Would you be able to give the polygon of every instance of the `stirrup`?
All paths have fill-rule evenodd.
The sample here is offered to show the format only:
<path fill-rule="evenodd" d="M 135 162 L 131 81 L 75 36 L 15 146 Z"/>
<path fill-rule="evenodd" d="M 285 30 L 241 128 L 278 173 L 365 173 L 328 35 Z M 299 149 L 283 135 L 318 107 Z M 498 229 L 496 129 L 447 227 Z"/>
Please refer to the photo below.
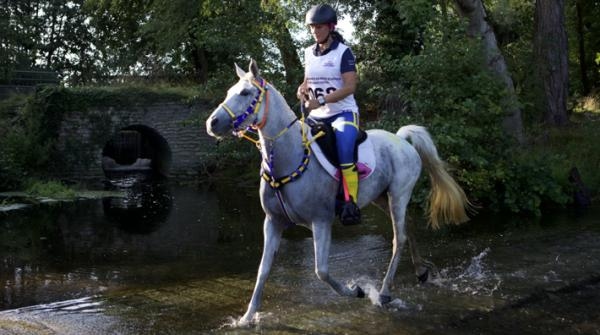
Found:
<path fill-rule="evenodd" d="M 361 223 L 361 214 L 359 208 L 354 201 L 350 200 L 351 201 L 344 201 L 340 210 L 339 217 L 342 224 L 347 226 L 350 225 L 356 225 Z"/>

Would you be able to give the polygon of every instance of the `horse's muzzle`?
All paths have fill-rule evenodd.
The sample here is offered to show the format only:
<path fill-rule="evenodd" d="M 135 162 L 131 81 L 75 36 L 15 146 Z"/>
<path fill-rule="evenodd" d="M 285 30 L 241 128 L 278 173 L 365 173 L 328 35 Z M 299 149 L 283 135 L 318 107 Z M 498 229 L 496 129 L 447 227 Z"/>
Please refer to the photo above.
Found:
<path fill-rule="evenodd" d="M 213 130 L 218 126 L 219 120 L 214 114 L 207 119 L 206 123 L 206 127 L 207 133 L 211 136 L 215 137 L 219 137 Z"/>
<path fill-rule="evenodd" d="M 221 120 L 219 109 L 217 109 L 210 115 L 206 121 L 206 125 L 207 133 L 211 136 L 216 137 L 220 137 L 226 133 L 229 127 L 225 121 L 226 120 Z"/>
<path fill-rule="evenodd" d="M 217 118 L 212 118 L 210 121 L 210 127 L 213 128 L 219 123 L 219 119 Z"/>

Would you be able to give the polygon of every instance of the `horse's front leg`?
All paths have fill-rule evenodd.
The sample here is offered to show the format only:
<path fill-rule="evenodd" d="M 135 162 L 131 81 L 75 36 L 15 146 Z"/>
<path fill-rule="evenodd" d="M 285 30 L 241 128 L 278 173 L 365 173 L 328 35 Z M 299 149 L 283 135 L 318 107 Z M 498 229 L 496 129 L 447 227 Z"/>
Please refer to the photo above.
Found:
<path fill-rule="evenodd" d="M 265 283 L 268 277 L 276 252 L 279 247 L 283 230 L 283 225 L 273 221 L 268 215 L 265 219 L 263 228 L 264 240 L 263 253 L 258 271 L 257 278 L 253 293 L 247 310 L 240 320 L 240 324 L 247 324 L 251 322 L 260 307 L 262 295 Z"/>
<path fill-rule="evenodd" d="M 329 253 L 331 242 L 331 226 L 330 222 L 314 222 L 312 226 L 315 257 L 315 271 L 318 278 L 330 285 L 332 289 L 342 296 L 346 296 L 363 298 L 365 295 L 363 290 L 357 285 L 351 288 L 341 284 L 332 278 L 329 273 L 328 262 Z"/>

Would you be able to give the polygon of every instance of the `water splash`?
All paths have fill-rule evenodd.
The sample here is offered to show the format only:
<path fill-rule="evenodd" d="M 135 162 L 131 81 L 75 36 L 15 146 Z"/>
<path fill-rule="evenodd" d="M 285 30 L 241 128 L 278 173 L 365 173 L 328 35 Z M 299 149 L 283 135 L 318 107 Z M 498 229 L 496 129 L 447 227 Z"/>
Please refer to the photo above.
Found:
<path fill-rule="evenodd" d="M 251 326 L 259 325 L 265 319 L 273 317 L 273 313 L 269 312 L 257 312 L 254 316 L 252 320 L 248 321 L 249 320 L 242 320 L 242 316 L 237 318 L 232 316 L 228 316 L 223 324 L 218 329 L 235 328 L 248 328 Z"/>
<path fill-rule="evenodd" d="M 547 283 L 556 282 L 562 282 L 559 275 L 554 271 L 553 270 L 549 270 L 547 273 L 542 276 L 543 280 Z"/>
<path fill-rule="evenodd" d="M 488 277 L 490 273 L 484 267 L 483 258 L 489 254 L 490 248 L 488 247 L 482 251 L 479 255 L 473 257 L 470 263 L 466 269 L 458 278 L 460 279 L 464 278 L 468 278 L 476 280 L 484 280 Z"/>
<path fill-rule="evenodd" d="M 474 295 L 483 295 L 490 296 L 501 287 L 502 280 L 499 276 L 488 269 L 484 261 L 490 250 L 489 246 L 477 255 L 471 258 L 470 262 L 466 266 L 457 266 L 440 270 L 440 277 L 436 284 L 439 286 L 447 287 L 454 291 Z"/>

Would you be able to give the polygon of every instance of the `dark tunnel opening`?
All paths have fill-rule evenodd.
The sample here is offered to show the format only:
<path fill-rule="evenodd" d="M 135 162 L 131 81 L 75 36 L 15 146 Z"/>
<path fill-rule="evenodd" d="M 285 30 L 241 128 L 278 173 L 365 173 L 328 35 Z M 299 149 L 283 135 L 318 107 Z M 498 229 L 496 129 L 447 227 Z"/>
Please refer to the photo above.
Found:
<path fill-rule="evenodd" d="M 170 169 L 172 156 L 170 146 L 164 137 L 154 129 L 143 125 L 133 125 L 120 129 L 105 145 L 102 152 L 102 167 L 106 177 L 110 178 L 126 176 L 132 174 L 143 174 L 155 178 L 167 178 Z"/>

